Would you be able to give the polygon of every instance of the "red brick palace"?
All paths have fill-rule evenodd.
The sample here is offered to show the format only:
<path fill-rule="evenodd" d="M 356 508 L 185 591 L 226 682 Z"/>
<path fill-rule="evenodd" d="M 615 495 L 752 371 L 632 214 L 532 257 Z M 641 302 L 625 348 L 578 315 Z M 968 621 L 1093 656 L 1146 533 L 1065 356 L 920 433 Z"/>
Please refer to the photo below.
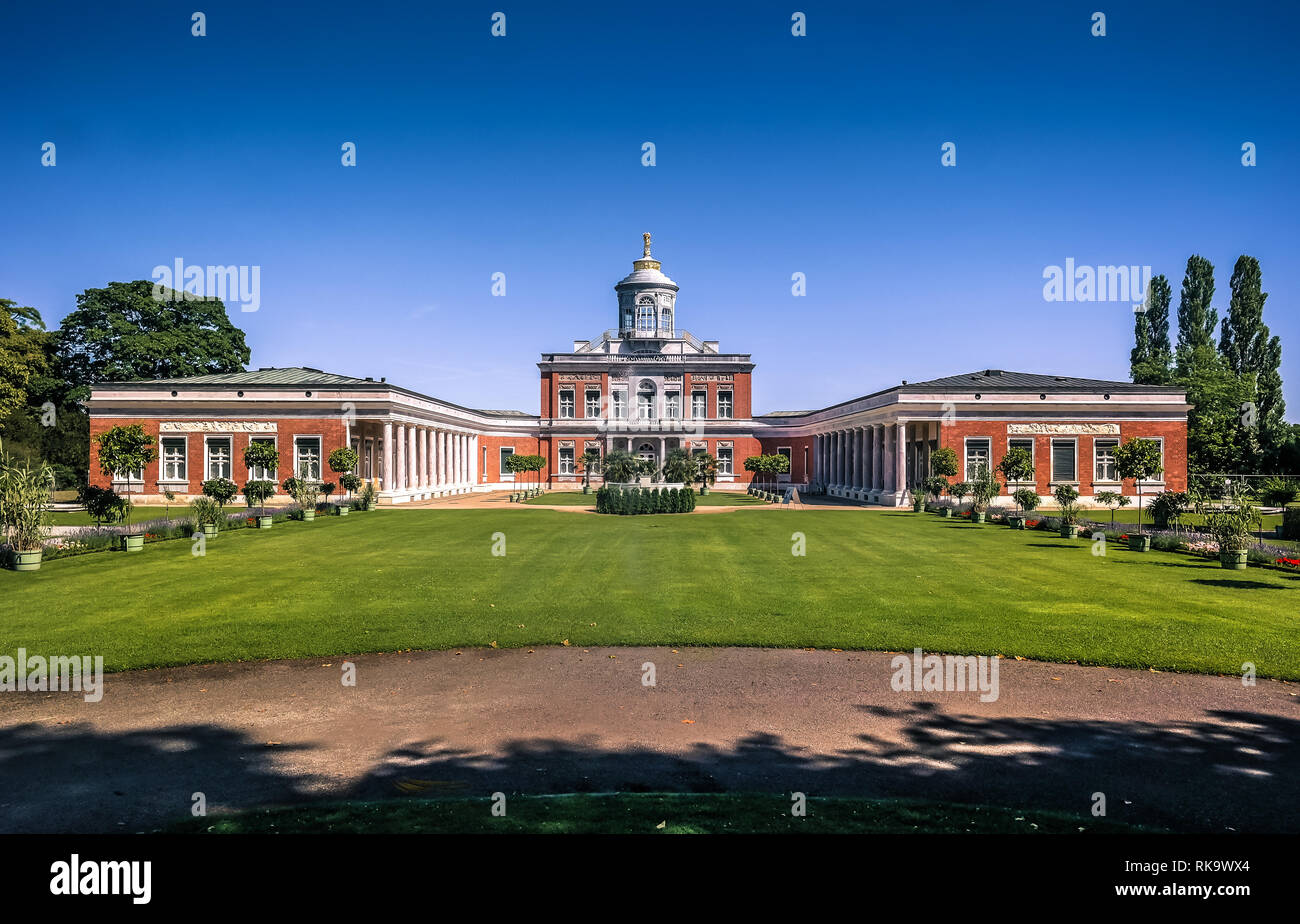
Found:
<path fill-rule="evenodd" d="M 1035 480 L 1030 486 L 1046 497 L 1056 482 L 1073 482 L 1086 502 L 1100 490 L 1136 495 L 1136 487 L 1116 475 L 1113 450 L 1125 438 L 1157 439 L 1164 451 L 1164 482 L 1143 485 L 1143 494 L 1186 487 L 1186 398 L 1182 389 L 989 369 L 929 381 L 896 385 L 819 410 L 754 414 L 751 403 L 751 355 L 721 351 L 718 341 L 699 340 L 676 324 L 677 284 L 663 273 L 647 239 L 632 272 L 615 285 L 618 324 L 593 340 L 574 341 L 572 351 L 544 353 L 540 359 L 540 414 L 466 408 L 377 379 L 343 376 L 300 366 L 166 380 L 103 383 L 89 398 L 92 483 L 126 489 L 126 479 L 100 476 L 93 436 L 117 424 L 139 423 L 158 440 L 159 459 L 131 477 L 141 499 L 196 496 L 207 477 L 284 479 L 290 472 L 248 472 L 241 459 L 250 440 L 275 442 L 286 467 L 330 479 L 325 462 L 332 449 L 351 445 L 362 458 L 357 473 L 377 486 L 382 502 L 395 504 L 461 492 L 509 489 L 513 479 L 503 461 L 515 452 L 545 457 L 541 479 L 557 490 L 582 481 L 580 459 L 586 449 L 624 449 L 661 462 L 672 448 L 708 451 L 718 459 L 718 489 L 744 490 L 750 479 L 744 459 L 762 453 L 783 453 L 791 459 L 788 483 L 815 486 L 848 500 L 894 506 L 909 500 L 909 488 L 927 473 L 929 455 L 942 445 L 955 448 L 960 462 L 959 480 L 996 461 L 1011 447 L 1024 446 L 1034 458 Z"/>

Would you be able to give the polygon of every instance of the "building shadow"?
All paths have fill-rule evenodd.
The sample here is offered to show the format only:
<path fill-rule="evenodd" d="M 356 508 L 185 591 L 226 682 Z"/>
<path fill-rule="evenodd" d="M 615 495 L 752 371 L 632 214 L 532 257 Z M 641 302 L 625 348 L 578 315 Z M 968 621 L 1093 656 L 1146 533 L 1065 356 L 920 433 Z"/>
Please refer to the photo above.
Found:
<path fill-rule="evenodd" d="M 341 799 L 382 800 L 445 795 L 534 794 L 580 792 L 803 792 L 813 796 L 903 797 L 1067 812 L 1089 819 L 1097 792 L 1105 796 L 1108 820 L 1193 832 L 1300 832 L 1300 720 L 1247 712 L 1209 711 L 1202 720 L 1161 725 L 1147 722 L 983 717 L 953 712 L 936 703 L 916 703 L 900 709 L 860 706 L 865 727 L 871 717 L 889 719 L 894 738 L 881 739 L 864 730 L 853 747 L 835 752 L 811 752 L 769 732 L 753 731 L 728 748 L 702 743 L 674 752 L 587 739 L 514 738 L 489 753 L 472 753 L 434 737 L 395 749 L 360 776 L 335 782 L 327 752 L 302 746 L 292 756 L 319 763 L 319 775 L 285 770 L 286 749 L 216 724 L 193 724 L 146 732 L 102 732 L 83 726 L 21 725 L 0 730 L 0 832 L 154 831 L 189 816 L 193 793 L 204 792 L 210 812 Z"/>

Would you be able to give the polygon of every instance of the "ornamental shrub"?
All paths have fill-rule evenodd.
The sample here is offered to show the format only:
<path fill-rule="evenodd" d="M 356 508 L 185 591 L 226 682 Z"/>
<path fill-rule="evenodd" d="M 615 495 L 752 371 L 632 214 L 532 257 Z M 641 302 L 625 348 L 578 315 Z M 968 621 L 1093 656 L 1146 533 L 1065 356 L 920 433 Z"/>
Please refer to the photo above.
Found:
<path fill-rule="evenodd" d="M 1300 507 L 1288 507 L 1284 510 L 1282 523 L 1283 529 L 1283 538 L 1293 540 L 1300 540 Z"/>

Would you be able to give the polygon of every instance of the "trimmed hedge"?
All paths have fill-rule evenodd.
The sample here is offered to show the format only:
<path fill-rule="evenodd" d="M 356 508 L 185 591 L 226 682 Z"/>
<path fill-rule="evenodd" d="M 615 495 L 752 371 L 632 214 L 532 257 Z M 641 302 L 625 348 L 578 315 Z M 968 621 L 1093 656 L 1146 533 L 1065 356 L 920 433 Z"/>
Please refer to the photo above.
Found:
<path fill-rule="evenodd" d="M 601 514 L 622 515 L 633 515 L 689 512 L 695 509 L 695 494 L 690 488 L 624 488 L 608 486 L 602 486 L 596 490 L 596 511 Z"/>

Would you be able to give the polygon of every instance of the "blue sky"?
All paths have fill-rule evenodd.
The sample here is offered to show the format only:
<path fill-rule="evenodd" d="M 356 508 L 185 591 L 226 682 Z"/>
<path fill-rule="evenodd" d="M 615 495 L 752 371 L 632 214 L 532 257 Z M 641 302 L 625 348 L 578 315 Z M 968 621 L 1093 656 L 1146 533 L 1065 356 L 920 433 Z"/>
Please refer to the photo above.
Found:
<path fill-rule="evenodd" d="M 1295 37 L 1300 6 L 1278 3 L 969 4 L 646 3 L 271 4 L 197 1 L 193 3 L 6 4 L 0 18 L 7 45 L 0 123 L 0 296 L 38 307 L 51 325 L 73 308 L 80 290 L 148 276 L 157 264 L 260 266 L 261 309 L 230 313 L 252 346 L 252 366 L 301 365 L 390 380 L 468 406 L 537 410 L 537 357 L 615 325 L 613 286 L 640 253 L 640 232 L 650 230 L 665 271 L 679 283 L 678 326 L 756 359 L 755 411 L 823 406 L 894 384 L 989 367 L 1126 379 L 1133 317 L 1128 302 L 1045 302 L 1042 273 L 1048 265 L 1150 265 L 1178 290 L 1187 256 L 1198 252 L 1214 262 L 1222 313 L 1233 263 L 1244 252 L 1262 261 L 1267 321 L 1283 341 L 1289 419 L 1300 419 L 1300 311 Z M 790 36 L 792 10 L 807 12 L 808 36 Z M 207 13 L 207 37 L 190 35 L 192 8 Z M 957 167 L 940 166 L 940 145 L 957 143 Z M 1092 37 L 1090 15 L 1107 12 L 1107 36 Z M 43 142 L 57 143 L 57 166 L 40 166 Z M 357 144 L 357 167 L 339 164 L 344 141 Z M 507 13 L 505 38 L 489 35 L 495 10 Z M 1257 145 L 1258 167 L 1240 165 L 1244 141 Z M 791 296 L 791 273 L 806 273 L 807 296 Z M 641 166 L 642 142 L 656 144 L 657 166 Z M 506 273 L 506 297 L 491 296 L 492 273 Z"/>

